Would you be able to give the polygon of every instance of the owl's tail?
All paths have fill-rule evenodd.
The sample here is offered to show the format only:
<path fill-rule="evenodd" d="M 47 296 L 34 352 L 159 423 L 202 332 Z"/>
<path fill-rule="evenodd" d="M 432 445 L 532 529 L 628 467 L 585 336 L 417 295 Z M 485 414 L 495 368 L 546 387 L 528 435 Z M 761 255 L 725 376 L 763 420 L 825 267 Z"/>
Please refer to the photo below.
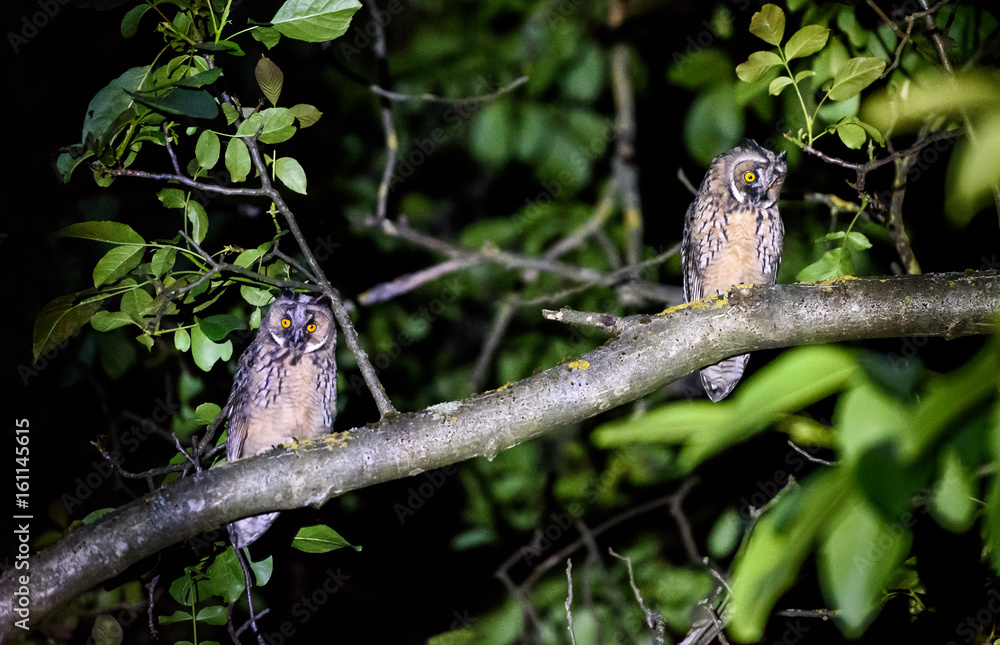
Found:
<path fill-rule="evenodd" d="M 701 370 L 701 380 L 707 395 L 713 401 L 717 402 L 729 395 L 741 378 L 749 358 L 749 354 L 744 354 L 726 359 L 714 365 L 706 367 Z"/>
<path fill-rule="evenodd" d="M 273 524 L 279 514 L 276 512 L 264 514 L 233 522 L 228 526 L 231 539 L 235 548 L 238 549 L 248 546 L 257 540 Z"/>

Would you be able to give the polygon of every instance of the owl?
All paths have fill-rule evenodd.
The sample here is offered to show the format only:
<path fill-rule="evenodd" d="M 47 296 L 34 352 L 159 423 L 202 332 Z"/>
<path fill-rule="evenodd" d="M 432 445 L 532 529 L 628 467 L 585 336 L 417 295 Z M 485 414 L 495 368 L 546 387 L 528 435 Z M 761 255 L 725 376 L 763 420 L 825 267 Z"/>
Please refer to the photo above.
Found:
<path fill-rule="evenodd" d="M 316 438 L 332 431 L 336 409 L 336 329 L 327 297 L 283 292 L 269 307 L 254 340 L 241 356 L 231 393 L 223 412 L 228 418 L 227 461 L 231 461 L 266 451 L 279 444 Z M 276 512 L 236 521 L 228 526 L 234 547 L 239 549 L 256 541 L 277 518 Z"/>
<path fill-rule="evenodd" d="M 688 301 L 725 293 L 730 286 L 744 283 L 773 284 L 779 267 L 784 231 L 776 203 L 786 174 L 786 153 L 776 154 L 748 139 L 740 146 L 715 158 L 686 214 L 682 246 L 683 282 L 685 297 Z M 717 402 L 731 392 L 743 374 L 749 354 L 731 357 L 701 370 L 701 380 L 708 397 Z"/>

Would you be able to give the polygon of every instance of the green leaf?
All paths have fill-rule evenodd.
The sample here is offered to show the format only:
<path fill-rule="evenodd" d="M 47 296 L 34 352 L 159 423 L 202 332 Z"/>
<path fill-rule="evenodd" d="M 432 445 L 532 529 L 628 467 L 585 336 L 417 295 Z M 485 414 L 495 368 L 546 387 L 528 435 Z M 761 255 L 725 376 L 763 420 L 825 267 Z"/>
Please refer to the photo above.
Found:
<path fill-rule="evenodd" d="M 163 206 L 168 209 L 183 208 L 187 202 L 186 194 L 183 190 L 175 188 L 166 188 L 157 192 L 157 197 Z"/>
<path fill-rule="evenodd" d="M 188 88 L 180 85 L 176 85 L 171 89 L 152 92 L 132 91 L 128 93 L 134 100 L 158 112 L 174 116 L 182 116 L 200 119 L 212 119 L 218 115 L 219 107 L 215 97 L 205 89 Z"/>
<path fill-rule="evenodd" d="M 982 115 L 976 126 L 977 138 L 962 141 L 957 145 L 948 170 L 946 199 L 945 204 L 947 213 L 952 221 L 960 225 L 966 225 L 973 215 L 983 208 L 992 204 L 993 191 L 1000 182 L 1000 116 L 993 114 Z"/>
<path fill-rule="evenodd" d="M 263 586 L 267 584 L 273 572 L 273 556 L 269 556 L 262 561 L 254 562 L 248 555 L 247 559 L 250 567 L 254 574 L 258 586 Z"/>
<path fill-rule="evenodd" d="M 250 267 L 264 255 L 264 251 L 257 249 L 247 249 L 240 253 L 233 262 L 234 265 L 246 268 Z"/>
<path fill-rule="evenodd" d="M 281 35 L 280 32 L 273 28 L 261 26 L 255 26 L 251 32 L 251 35 L 258 41 L 265 45 L 268 50 L 272 49 L 280 40 Z"/>
<path fill-rule="evenodd" d="M 123 18 L 121 24 L 121 33 L 124 38 L 130 38 L 136 34 L 138 30 L 138 26 L 141 18 L 152 6 L 148 4 L 143 3 L 129 10 Z"/>
<path fill-rule="evenodd" d="M 282 157 L 275 162 L 275 171 L 278 179 L 293 191 L 304 195 L 307 194 L 307 181 L 305 173 L 298 161 L 290 157 Z"/>
<path fill-rule="evenodd" d="M 267 290 L 243 284 L 240 288 L 240 292 L 243 298 L 250 304 L 257 307 L 268 305 L 273 301 L 274 296 Z"/>
<path fill-rule="evenodd" d="M 842 122 L 836 126 L 836 131 L 839 137 L 846 146 L 851 149 L 861 149 L 868 138 L 865 131 L 860 125 L 848 122 Z"/>
<path fill-rule="evenodd" d="M 187 219 L 191 224 L 191 236 L 199 245 L 203 242 L 207 234 L 209 223 L 207 214 L 203 206 L 195 200 L 189 200 L 186 204 L 185 210 Z"/>
<path fill-rule="evenodd" d="M 136 337 L 136 341 L 140 344 L 144 346 L 147 350 L 151 351 L 155 342 L 151 334 L 145 330 Z"/>
<path fill-rule="evenodd" d="M 819 25 L 807 25 L 796 32 L 790 37 L 784 48 L 785 57 L 787 61 L 811 55 L 819 51 L 825 46 L 828 39 L 830 30 Z"/>
<path fill-rule="evenodd" d="M 963 465 L 956 449 L 950 447 L 940 458 L 940 476 L 932 491 L 930 508 L 933 515 L 942 526 L 954 532 L 964 532 L 971 527 L 976 515 L 978 490 L 975 473 Z"/>
<path fill-rule="evenodd" d="M 195 73 L 177 80 L 175 84 L 179 86 L 191 88 L 199 88 L 213 84 L 218 78 L 222 76 L 223 72 L 222 68 L 216 67 Z"/>
<path fill-rule="evenodd" d="M 350 24 L 351 17 L 361 6 L 357 0 L 287 0 L 270 21 L 273 28 L 287 37 L 308 42 L 321 42 L 336 39 L 345 33 Z"/>
<path fill-rule="evenodd" d="M 134 102 L 128 93 L 138 90 L 148 76 L 150 66 L 131 68 L 99 91 L 90 102 L 86 111 L 81 140 L 88 145 L 93 141 L 95 149 L 100 151 L 109 145 L 114 137 L 125 127 L 134 116 Z"/>
<path fill-rule="evenodd" d="M 224 552 L 218 555 L 205 572 L 208 576 L 211 593 L 222 597 L 226 602 L 231 604 L 236 602 L 244 592 L 245 586 L 244 576 L 233 547 L 229 546 Z"/>
<path fill-rule="evenodd" d="M 801 270 L 796 277 L 797 282 L 810 282 L 835 279 L 852 274 L 853 266 L 850 254 L 845 252 L 844 247 L 839 247 L 826 251 L 820 259 Z"/>
<path fill-rule="evenodd" d="M 123 631 L 122 627 L 115 618 L 109 615 L 99 615 L 95 620 L 91 632 L 91 639 L 87 642 L 91 642 L 97 645 L 120 645 L 123 641 Z"/>
<path fill-rule="evenodd" d="M 114 247 L 105 254 L 97 263 L 93 271 L 93 280 L 95 288 L 106 284 L 115 282 L 138 266 L 141 261 L 145 251 L 145 247 L 141 245 L 127 245 Z"/>
<path fill-rule="evenodd" d="M 227 621 L 227 609 L 218 605 L 204 607 L 197 612 L 196 620 L 204 622 L 213 625 L 225 625 Z"/>
<path fill-rule="evenodd" d="M 276 106 L 282 90 L 284 78 L 283 72 L 276 64 L 265 56 L 262 55 L 256 66 L 255 71 L 256 80 L 266 99 L 270 102 L 272 106 Z"/>
<path fill-rule="evenodd" d="M 888 524 L 877 511 L 856 494 L 844 501 L 840 514 L 827 523 L 828 531 L 819 550 L 818 565 L 823 590 L 830 606 L 838 607 L 835 619 L 849 639 L 859 637 L 880 609 L 890 577 L 894 573 L 909 551 L 912 535 L 904 523 Z"/>
<path fill-rule="evenodd" d="M 189 612 L 183 611 L 176 611 L 169 616 L 164 616 L 162 615 L 158 616 L 158 622 L 160 625 L 184 622 L 189 622 L 192 620 L 192 616 Z"/>
<path fill-rule="evenodd" d="M 871 243 L 865 235 L 856 231 L 851 231 L 847 236 L 846 244 L 851 249 L 859 251 L 866 250 L 872 247 Z"/>
<path fill-rule="evenodd" d="M 175 263 L 177 251 L 175 248 L 170 248 L 164 247 L 156 250 L 153 255 L 150 265 L 150 271 L 155 278 L 162 278 L 166 273 L 172 269 Z"/>
<path fill-rule="evenodd" d="M 221 412 L 221 408 L 216 403 L 207 402 L 199 405 L 195 411 L 193 421 L 197 424 L 203 426 L 207 426 L 214 422 Z"/>
<path fill-rule="evenodd" d="M 848 473 L 843 470 L 823 470 L 810 477 L 801 487 L 793 490 L 762 515 L 737 557 L 733 566 L 731 603 L 732 617 L 730 629 L 739 642 L 757 642 L 762 638 L 764 629 L 775 603 L 794 583 L 805 559 L 813 550 L 817 537 L 832 516 L 837 515 L 849 488 Z"/>
<path fill-rule="evenodd" d="M 749 30 L 752 34 L 763 40 L 769 44 L 776 46 L 780 44 L 783 36 L 785 25 L 785 15 L 781 8 L 773 4 L 765 4 L 760 11 L 753 14 Z"/>
<path fill-rule="evenodd" d="M 296 131 L 294 114 L 287 108 L 269 108 L 260 113 L 263 120 L 263 130 L 259 138 L 262 143 L 273 144 L 280 143 L 287 140 L 293 136 Z"/>
<path fill-rule="evenodd" d="M 886 66 L 886 61 L 876 58 L 856 57 L 847 60 L 834 75 L 833 84 L 828 94 L 830 99 L 836 101 L 842 101 L 852 98 L 879 78 Z"/>
<path fill-rule="evenodd" d="M 782 65 L 781 58 L 776 54 L 769 51 L 758 51 L 750 54 L 747 61 L 740 64 L 736 67 L 737 76 L 744 82 L 755 82 L 761 79 L 771 68 Z"/>
<path fill-rule="evenodd" d="M 228 361 L 232 355 L 232 342 L 218 343 L 214 342 L 208 338 L 199 325 L 191 328 L 191 352 L 196 365 L 204 371 L 208 372 L 218 360 Z M 200 322 L 196 316 L 195 322 Z"/>
<path fill-rule="evenodd" d="M 799 83 L 806 78 L 810 77 L 815 76 L 816 72 L 810 69 L 801 71 L 795 75 L 795 80 L 796 84 Z"/>
<path fill-rule="evenodd" d="M 323 113 L 313 106 L 308 104 L 297 104 L 289 108 L 293 115 L 298 121 L 300 128 L 306 128 L 316 123 L 321 117 Z"/>
<path fill-rule="evenodd" d="M 246 325 L 239 317 L 229 314 L 217 314 L 197 321 L 200 328 L 211 341 L 221 341 L 232 331 L 239 329 L 245 329 Z"/>
<path fill-rule="evenodd" d="M 219 138 L 214 132 L 205 129 L 200 135 L 197 141 L 195 152 L 196 158 L 200 167 L 207 170 L 213 168 L 219 160 L 221 146 Z"/>
<path fill-rule="evenodd" d="M 786 76 L 778 76 L 769 84 L 769 95 L 779 95 L 785 87 L 793 83 L 792 79 Z"/>
<path fill-rule="evenodd" d="M 177 350 L 181 352 L 186 352 L 190 349 L 191 343 L 190 333 L 185 329 L 179 327 L 174 334 L 174 345 Z"/>
<path fill-rule="evenodd" d="M 101 307 L 100 300 L 88 301 L 84 296 L 91 295 L 96 292 L 90 290 L 55 298 L 45 305 L 35 320 L 32 337 L 33 359 L 36 363 L 42 355 L 47 353 L 68 338 L 81 327 L 89 322 L 92 317 Z M 74 303 L 81 298 L 82 304 Z"/>
<path fill-rule="evenodd" d="M 133 244 L 145 244 L 145 240 L 127 224 L 111 221 L 92 221 L 72 224 L 54 233 L 52 237 L 69 237 L 94 240 L 120 245 Z"/>
<path fill-rule="evenodd" d="M 111 508 L 103 508 L 91 512 L 81 520 L 82 524 L 87 525 L 91 524 L 101 518 L 114 512 L 117 509 Z"/>
<path fill-rule="evenodd" d="M 714 157 L 734 147 L 745 137 L 745 113 L 736 100 L 736 91 L 734 85 L 726 84 L 701 93 L 694 101 L 685 118 L 684 127 L 684 140 L 687 148 L 704 165 L 709 165 Z"/>
<path fill-rule="evenodd" d="M 133 288 L 123 294 L 121 301 L 121 311 L 131 316 L 133 320 L 140 320 L 149 313 L 153 303 L 153 299 L 151 295 L 137 285 L 133 285 Z"/>
<path fill-rule="evenodd" d="M 90 322 L 92 327 L 96 330 L 102 332 L 106 332 L 114 329 L 133 324 L 132 318 L 126 313 L 119 311 L 114 312 L 103 310 L 95 313 Z"/>
<path fill-rule="evenodd" d="M 324 553 L 344 547 L 350 547 L 361 552 L 361 547 L 352 545 L 331 528 L 325 525 L 316 525 L 300 529 L 292 542 L 291 546 L 304 552 L 311 553 Z"/>
<path fill-rule="evenodd" d="M 226 167 L 230 174 L 231 178 L 234 182 L 241 182 L 245 181 L 251 169 L 251 160 L 249 151 L 246 145 L 240 138 L 234 137 L 228 143 L 226 149 L 225 161 Z"/>

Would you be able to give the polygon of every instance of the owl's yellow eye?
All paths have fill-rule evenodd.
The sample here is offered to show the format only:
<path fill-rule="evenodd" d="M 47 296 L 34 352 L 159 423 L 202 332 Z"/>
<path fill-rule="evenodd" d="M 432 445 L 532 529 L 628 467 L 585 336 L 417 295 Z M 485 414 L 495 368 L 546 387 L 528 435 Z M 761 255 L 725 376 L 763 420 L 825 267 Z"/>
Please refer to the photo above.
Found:
<path fill-rule="evenodd" d="M 291 324 L 291 323 L 290 319 L 286 318 L 281 319 L 281 324 L 283 328 L 289 328 Z"/>
<path fill-rule="evenodd" d="M 306 328 L 307 332 L 312 333 L 316 331 L 317 327 L 316 323 L 311 323 L 306 326 Z"/>
<path fill-rule="evenodd" d="M 748 183 L 753 183 L 757 178 L 755 173 L 751 171 L 747 171 L 749 172 L 745 172 L 743 178 Z"/>

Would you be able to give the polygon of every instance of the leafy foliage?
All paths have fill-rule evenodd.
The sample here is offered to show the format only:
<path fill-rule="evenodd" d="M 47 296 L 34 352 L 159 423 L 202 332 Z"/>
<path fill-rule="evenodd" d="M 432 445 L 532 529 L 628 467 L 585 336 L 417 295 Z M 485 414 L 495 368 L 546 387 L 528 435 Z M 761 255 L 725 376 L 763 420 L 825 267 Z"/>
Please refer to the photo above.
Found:
<path fill-rule="evenodd" d="M 314 43 L 339 38 L 324 51 L 357 76 L 378 75 L 370 21 L 349 27 L 359 3 L 352 0 L 289 0 L 265 23 L 234 31 L 232 3 L 146 2 L 127 9 L 120 26 L 123 37 L 165 39 L 163 54 L 119 74 L 90 99 L 80 142 L 62 150 L 56 166 L 65 181 L 88 170 L 99 187 L 150 181 L 162 209 L 152 216 L 101 214 L 60 228 L 56 245 L 77 257 L 100 248 L 77 293 L 56 297 L 37 315 L 32 344 L 35 359 L 54 353 L 83 329 L 79 359 L 104 366 L 103 378 L 120 379 L 142 365 L 171 374 L 178 410 L 166 425 L 185 444 L 219 417 L 220 365 L 231 364 L 279 286 L 313 285 L 304 254 L 310 248 L 355 302 L 359 335 L 400 410 L 413 410 L 525 377 L 599 346 L 604 336 L 536 324 L 540 305 L 622 314 L 655 309 L 628 298 L 622 284 L 582 284 L 551 271 L 479 261 L 513 254 L 542 259 L 576 231 L 591 231 L 557 260 L 603 275 L 616 270 L 636 222 L 660 227 L 637 252 L 649 260 L 680 236 L 677 193 L 670 191 L 669 219 L 606 195 L 623 182 L 619 168 L 637 165 L 644 197 L 659 190 L 662 150 L 649 158 L 651 119 L 640 106 L 636 159 L 619 150 L 622 73 L 641 102 L 663 84 L 646 48 L 611 56 L 605 35 L 607 6 L 575 3 L 568 15 L 518 2 L 459 3 L 445 11 L 424 2 L 401 24 L 388 2 L 381 17 L 390 31 L 391 89 L 413 99 L 392 102 L 393 133 L 379 131 L 378 98 L 338 77 L 332 83 L 316 64 L 286 65 L 283 37 Z M 792 349 L 759 366 L 726 402 L 674 401 L 681 386 L 498 455 L 461 466 L 447 485 L 408 479 L 400 490 L 412 506 L 458 489 L 434 538 L 413 532 L 402 538 L 424 554 L 441 547 L 455 560 L 476 555 L 495 563 L 500 547 L 522 557 L 512 579 L 528 580 L 517 598 L 477 600 L 478 616 L 429 642 L 514 642 L 530 634 L 547 643 L 565 640 L 567 577 L 539 564 L 583 535 L 603 548 L 611 538 L 634 567 L 636 588 L 678 641 L 691 625 L 691 609 L 709 598 L 729 618 L 732 636 L 749 641 L 766 638 L 780 598 L 824 598 L 842 635 L 853 638 L 896 615 L 882 609 L 902 599 L 915 626 L 936 612 L 926 557 L 914 560 L 915 541 L 929 526 L 977 541 L 991 574 L 965 585 L 979 589 L 1000 569 L 1000 479 L 990 467 L 1000 458 L 999 349 L 993 341 L 976 351 L 929 353 L 926 366 L 904 349 L 819 347 Z M 736 15 L 725 2 L 709 8 L 712 39 L 662 65 L 680 114 L 658 117 L 702 167 L 750 133 L 770 147 L 788 146 L 790 175 L 782 210 L 789 230 L 781 280 L 827 280 L 890 271 L 902 223 L 889 210 L 895 183 L 881 175 L 860 183 L 858 169 L 960 127 L 978 134 L 958 143 L 947 170 L 936 168 L 953 226 L 970 227 L 999 180 L 996 69 L 942 72 L 931 30 L 920 20 L 906 20 L 907 37 L 851 5 L 792 1 Z M 171 570 L 170 601 L 158 604 L 159 623 L 195 643 L 222 633 L 227 611 L 246 592 L 235 554 L 218 542 L 213 556 Z M 649 637 L 626 567 L 594 550 L 590 562 L 573 550 L 577 642 L 621 642 Z M 477 261 L 394 301 L 376 302 L 377 281 L 411 276 L 432 261 L 372 225 L 368 214 L 383 196 L 400 224 L 478 255 Z M 632 522 L 629 513 L 700 475 L 703 498 L 685 508 L 697 542 L 730 580 L 732 595 L 718 593 L 713 575 L 680 547 L 672 524 Z M 992 11 L 945 5 L 931 17 L 959 64 L 996 63 L 978 46 L 997 26 Z M 291 545 L 315 558 L 350 554 L 347 541 L 325 524 L 301 528 Z M 942 225 L 911 197 L 902 212 L 923 257 L 935 256 Z M 358 426 L 369 420 L 355 356 L 342 352 L 341 402 Z M 281 215 L 278 200 L 308 195 L 305 246 Z M 366 492 L 344 495 L 338 508 L 364 528 L 377 514 Z M 249 243 L 237 209 L 262 199 L 264 205 Z M 476 359 L 491 329 L 500 329 L 496 354 L 481 367 Z M 320 87 L 336 94 L 317 105 L 285 103 Z M 207 198 L 202 186 L 224 187 L 239 205 Z M 273 560 L 253 564 L 258 585 L 268 585 Z M 145 602 L 131 582 L 109 599 Z M 675 256 L 659 275 L 664 284 L 680 282 Z M 116 642 L 115 627 L 102 621 L 93 628 L 102 640 Z M 612 538 L 595 530 L 610 517 L 622 522 Z M 529 79 L 515 91 L 489 96 L 524 73 Z M 383 186 L 388 149 L 399 155 Z M 194 452 L 187 447 L 168 460 L 183 465 Z M 252 92 L 234 93 L 243 78 L 257 81 Z M 818 149 L 850 166 L 824 165 Z M 321 149 L 321 163 L 310 163 L 309 148 Z M 644 268 L 638 276 L 655 283 L 655 269 Z M 961 268 L 983 264 L 973 252 Z M 146 171 L 169 162 L 172 173 Z"/>

